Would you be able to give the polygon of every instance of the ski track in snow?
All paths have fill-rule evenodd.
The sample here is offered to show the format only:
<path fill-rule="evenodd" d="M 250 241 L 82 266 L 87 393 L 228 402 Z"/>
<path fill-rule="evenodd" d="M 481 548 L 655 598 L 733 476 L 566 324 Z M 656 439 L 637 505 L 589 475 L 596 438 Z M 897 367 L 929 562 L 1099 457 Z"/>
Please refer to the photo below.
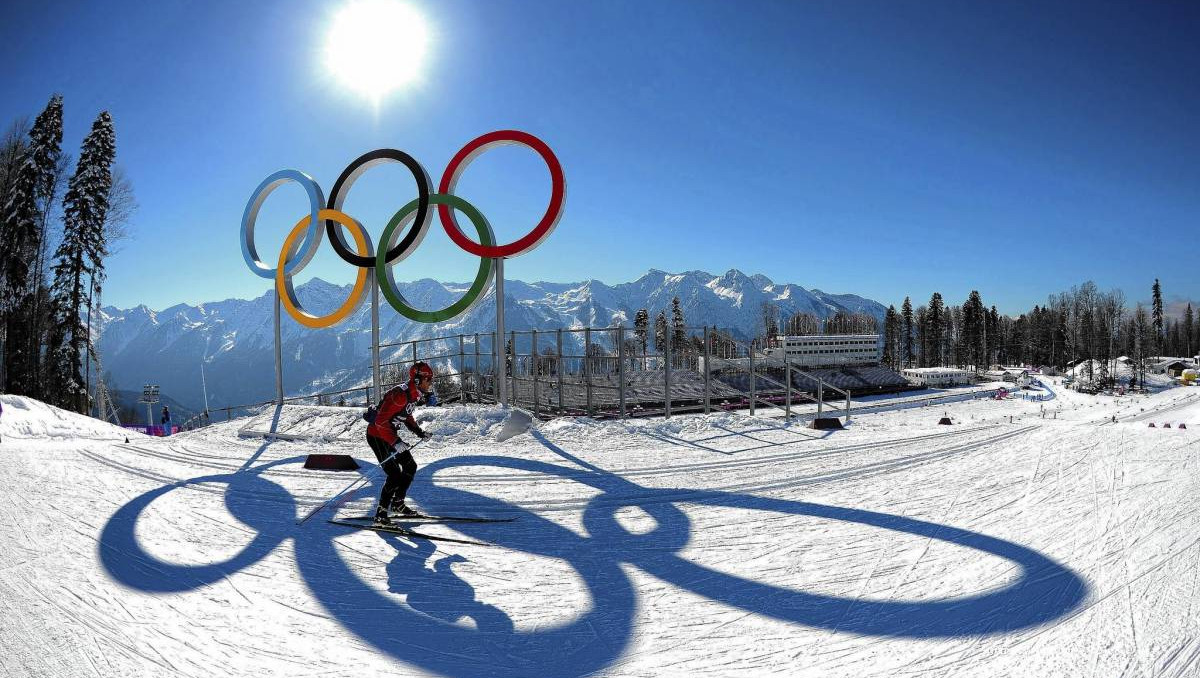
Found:
<path fill-rule="evenodd" d="M 124 431 L 14 396 L 1 396 L 0 466 L 0 614 L 0 672 L 7 676 L 433 675 L 484 676 L 966 675 L 1199 676 L 1200 509 L 1192 456 L 1200 451 L 1200 396 L 1185 387 L 1118 400 L 1057 390 L 1051 402 L 975 399 L 855 413 L 849 429 L 829 434 L 782 422 L 776 410 L 616 422 L 566 419 L 537 423 L 531 432 L 497 442 L 506 414 L 495 407 L 458 406 L 417 410 L 434 439 L 414 452 L 422 468 L 409 496 L 429 513 L 517 517 L 512 524 L 421 524 L 428 534 L 496 543 L 487 547 L 400 537 L 329 525 L 326 519 L 369 512 L 380 485 L 356 409 L 293 407 L 160 440 Z M 363 468 L 351 474 L 304 470 L 303 459 L 313 452 L 352 454 Z M 369 482 L 301 526 L 296 521 L 363 474 Z M 238 431 L 266 429 L 275 418 L 281 431 L 314 437 L 292 442 L 239 437 Z M 944 413 L 955 426 L 935 425 Z"/>

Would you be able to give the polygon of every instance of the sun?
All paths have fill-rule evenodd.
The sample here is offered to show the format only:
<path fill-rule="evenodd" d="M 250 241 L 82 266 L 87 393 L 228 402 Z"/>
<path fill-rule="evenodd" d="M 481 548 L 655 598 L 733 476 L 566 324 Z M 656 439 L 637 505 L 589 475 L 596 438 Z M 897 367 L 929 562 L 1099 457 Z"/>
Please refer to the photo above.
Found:
<path fill-rule="evenodd" d="M 386 95 L 417 80 L 421 72 L 429 41 L 429 32 L 423 16 L 409 4 L 396 0 L 351 0 L 334 16 L 326 39 L 325 64 L 330 74 L 344 86 L 370 99 L 377 105 Z"/>

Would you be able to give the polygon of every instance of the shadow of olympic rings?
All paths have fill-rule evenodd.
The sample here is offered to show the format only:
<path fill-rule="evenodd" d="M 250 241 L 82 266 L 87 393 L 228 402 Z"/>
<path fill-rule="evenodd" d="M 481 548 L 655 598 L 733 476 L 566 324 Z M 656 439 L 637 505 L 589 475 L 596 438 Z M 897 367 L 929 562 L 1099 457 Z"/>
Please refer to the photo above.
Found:
<path fill-rule="evenodd" d="M 297 569 L 316 600 L 348 630 L 397 660 L 444 674 L 460 676 L 580 676 L 604 669 L 620 658 L 631 640 L 638 595 L 621 565 L 633 565 L 672 585 L 756 614 L 806 626 L 887 637 L 940 638 L 1003 633 L 1047 623 L 1076 609 L 1087 596 L 1088 585 L 1069 569 L 1026 547 L 971 531 L 883 513 L 719 491 L 697 491 L 680 500 L 680 492 L 645 488 L 610 473 L 505 457 L 477 456 L 443 460 L 427 465 L 414 484 L 413 493 L 429 506 L 468 506 L 481 513 L 500 512 L 520 519 L 507 525 L 458 523 L 454 529 L 512 550 L 562 561 L 574 569 L 592 604 L 568 621 L 521 629 L 503 609 L 474 599 L 474 591 L 450 566 L 469 557 L 482 560 L 492 556 L 488 550 L 476 549 L 424 566 L 438 551 L 426 542 L 414 546 L 390 536 L 381 537 L 397 551 L 387 570 L 389 592 L 364 582 L 334 540 L 353 530 L 325 523 L 295 526 L 296 504 L 285 489 L 259 475 L 269 467 L 301 460 L 287 459 L 229 475 L 205 476 L 151 490 L 119 509 L 104 527 L 99 544 L 100 560 L 117 581 L 137 590 L 167 593 L 197 589 L 259 561 L 286 539 L 294 539 Z M 676 503 L 745 509 L 849 522 L 940 540 L 1004 558 L 1018 566 L 1020 576 L 1004 588 L 973 596 L 924 602 L 861 600 L 808 593 L 742 578 L 699 565 L 678 554 L 692 536 L 691 521 Z M 234 516 L 259 532 L 244 549 L 225 562 L 202 565 L 168 564 L 146 552 L 135 535 L 136 521 L 151 503 L 172 490 L 198 483 L 226 483 L 225 504 Z M 584 509 L 586 536 L 504 501 L 435 483 L 438 471 L 477 466 L 497 467 L 575 480 L 601 491 Z M 655 519 L 656 528 L 645 534 L 631 534 L 617 522 L 616 511 L 636 506 Z M 555 584 L 517 572 L 506 572 L 512 588 Z M 474 620 L 475 629 L 454 622 L 464 617 Z"/>

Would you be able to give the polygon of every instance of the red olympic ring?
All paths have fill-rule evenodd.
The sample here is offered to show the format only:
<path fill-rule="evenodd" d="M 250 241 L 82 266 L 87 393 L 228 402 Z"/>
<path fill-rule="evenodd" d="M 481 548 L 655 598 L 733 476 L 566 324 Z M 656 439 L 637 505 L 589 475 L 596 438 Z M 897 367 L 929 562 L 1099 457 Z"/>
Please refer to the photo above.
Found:
<path fill-rule="evenodd" d="M 451 159 L 442 177 L 438 192 L 444 194 L 455 194 L 455 187 L 463 171 L 479 155 L 495 146 L 515 144 L 525 146 L 535 151 L 543 158 L 550 172 L 552 181 L 552 192 L 547 210 L 536 226 L 525 236 L 511 243 L 491 246 L 476 243 L 465 234 L 457 222 L 453 212 L 448 205 L 438 205 L 439 218 L 447 234 L 461 249 L 482 258 L 508 258 L 517 256 L 533 249 L 552 232 L 560 219 L 565 198 L 566 184 L 561 165 L 549 146 L 533 135 L 517 130 L 500 130 L 485 134 L 468 143 Z"/>

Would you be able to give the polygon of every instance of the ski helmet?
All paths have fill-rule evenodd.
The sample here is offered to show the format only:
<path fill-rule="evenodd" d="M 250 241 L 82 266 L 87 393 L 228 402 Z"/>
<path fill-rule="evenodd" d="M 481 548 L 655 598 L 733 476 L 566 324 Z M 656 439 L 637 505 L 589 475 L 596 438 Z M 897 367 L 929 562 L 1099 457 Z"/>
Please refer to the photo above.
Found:
<path fill-rule="evenodd" d="M 431 367 L 426 362 L 418 362 L 410 367 L 409 374 L 410 381 L 418 381 L 422 379 L 427 379 L 432 380 L 434 373 Z"/>

